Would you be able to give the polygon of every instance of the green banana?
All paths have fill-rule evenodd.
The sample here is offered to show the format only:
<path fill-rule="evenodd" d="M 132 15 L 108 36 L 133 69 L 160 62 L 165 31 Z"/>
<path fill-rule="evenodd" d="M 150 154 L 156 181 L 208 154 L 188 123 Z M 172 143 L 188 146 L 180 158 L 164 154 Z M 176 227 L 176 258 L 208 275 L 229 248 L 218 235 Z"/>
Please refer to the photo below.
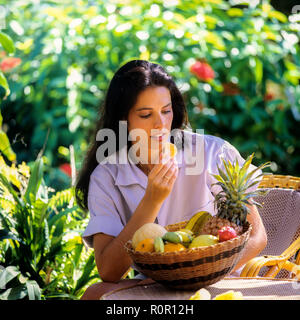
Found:
<path fill-rule="evenodd" d="M 189 229 L 190 230 L 196 235 L 198 235 L 201 231 L 206 222 L 212 217 L 210 213 L 206 211 L 201 211 L 192 216 L 192 218 L 190 219 L 185 227 L 185 229 Z"/>
<path fill-rule="evenodd" d="M 193 236 L 191 234 L 184 231 L 178 230 L 180 231 L 176 231 L 176 233 L 178 233 L 182 238 L 182 242 L 187 242 L 187 243 L 192 241 L 193 240 Z"/>
<path fill-rule="evenodd" d="M 181 243 L 183 240 L 181 235 L 175 232 L 167 232 L 167 234 L 166 232 L 162 238 L 163 240 L 168 241 L 174 243 Z"/>
<path fill-rule="evenodd" d="M 163 253 L 164 251 L 164 243 L 162 238 L 160 237 L 156 237 L 154 240 L 154 246 L 155 252 L 158 252 Z"/>

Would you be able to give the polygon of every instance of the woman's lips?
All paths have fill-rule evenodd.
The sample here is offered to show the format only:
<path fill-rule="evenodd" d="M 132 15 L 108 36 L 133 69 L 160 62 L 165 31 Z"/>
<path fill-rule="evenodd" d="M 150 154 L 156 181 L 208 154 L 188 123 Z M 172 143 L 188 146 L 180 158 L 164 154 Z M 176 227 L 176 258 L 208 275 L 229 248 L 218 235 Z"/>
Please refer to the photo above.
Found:
<path fill-rule="evenodd" d="M 166 134 L 160 134 L 162 135 L 151 136 L 151 139 L 158 140 L 158 141 L 162 141 L 164 139 L 165 135 Z"/>

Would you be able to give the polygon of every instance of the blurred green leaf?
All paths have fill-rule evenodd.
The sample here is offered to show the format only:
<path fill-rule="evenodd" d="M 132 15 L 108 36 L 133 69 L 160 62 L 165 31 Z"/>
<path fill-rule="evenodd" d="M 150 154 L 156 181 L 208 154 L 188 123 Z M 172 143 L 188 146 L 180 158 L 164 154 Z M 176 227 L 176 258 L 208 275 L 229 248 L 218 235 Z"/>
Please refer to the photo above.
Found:
<path fill-rule="evenodd" d="M 2 32 L 0 32 L 0 42 L 5 51 L 6 51 L 11 54 L 13 54 L 15 51 L 15 47 L 12 38 L 8 35 Z"/>

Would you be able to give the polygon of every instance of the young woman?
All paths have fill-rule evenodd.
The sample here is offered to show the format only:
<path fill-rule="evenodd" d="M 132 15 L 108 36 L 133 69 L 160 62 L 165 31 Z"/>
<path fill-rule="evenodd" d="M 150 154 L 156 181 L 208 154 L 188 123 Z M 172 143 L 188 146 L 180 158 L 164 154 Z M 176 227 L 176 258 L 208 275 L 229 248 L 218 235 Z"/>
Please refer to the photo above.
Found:
<path fill-rule="evenodd" d="M 121 280 L 122 276 L 133 263 L 124 249 L 124 244 L 131 239 L 136 229 L 149 222 L 156 222 L 164 226 L 189 219 L 195 213 L 204 209 L 215 215 L 211 183 L 214 182 L 211 173 L 217 173 L 217 165 L 222 166 L 221 158 L 233 160 L 237 158 L 241 164 L 244 160 L 233 146 L 220 138 L 191 132 L 187 130 L 187 115 L 183 98 L 173 79 L 160 65 L 141 60 L 133 60 L 122 66 L 115 74 L 110 83 L 95 134 L 76 185 L 76 198 L 82 208 L 90 211 L 90 221 L 83 235 L 84 241 L 94 249 L 96 263 L 102 282 L 89 287 L 81 299 L 98 299 L 106 292 L 142 281 L 138 279 Z M 266 233 L 261 219 L 255 206 L 250 206 L 251 214 L 247 217 L 253 228 L 243 256 L 235 269 L 239 268 L 262 251 L 266 244 Z M 102 156 L 100 151 L 107 141 L 99 138 L 99 132 L 104 129 L 110 129 L 116 139 L 109 142 L 117 149 Z M 167 140 L 177 144 L 178 152 L 175 158 L 162 160 L 162 146 Z M 192 157 L 194 151 L 200 164 L 199 170 L 195 170 L 185 156 L 186 151 Z M 135 141 L 130 134 L 142 129 L 145 134 Z M 124 132 L 120 133 L 120 121 L 126 121 L 127 129 L 124 140 Z M 140 150 L 132 158 L 130 151 L 139 142 Z M 119 160 L 114 163 L 103 161 L 113 154 Z M 129 161 L 120 163 L 120 156 L 124 151 Z M 122 145 L 121 140 L 127 144 Z"/>

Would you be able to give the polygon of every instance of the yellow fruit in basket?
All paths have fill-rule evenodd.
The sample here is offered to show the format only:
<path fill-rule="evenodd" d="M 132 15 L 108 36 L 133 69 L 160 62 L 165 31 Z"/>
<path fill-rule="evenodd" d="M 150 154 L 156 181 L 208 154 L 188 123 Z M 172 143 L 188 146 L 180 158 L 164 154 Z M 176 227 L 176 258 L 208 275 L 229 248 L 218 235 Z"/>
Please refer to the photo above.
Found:
<path fill-rule="evenodd" d="M 167 232 L 167 234 L 166 232 L 162 238 L 163 240 L 174 243 L 181 243 L 183 241 L 182 237 L 179 233 L 175 232 Z"/>
<path fill-rule="evenodd" d="M 212 235 L 200 235 L 193 239 L 193 240 L 189 246 L 189 248 L 191 248 L 207 246 L 213 245 L 218 243 L 218 238 Z"/>
<path fill-rule="evenodd" d="M 154 252 L 154 239 L 150 238 L 147 238 L 141 241 L 140 241 L 136 247 L 135 251 L 144 252 Z"/>
<path fill-rule="evenodd" d="M 185 228 L 177 230 L 180 232 L 184 232 L 192 236 L 195 234 L 190 230 Z"/>
<path fill-rule="evenodd" d="M 181 243 L 190 243 L 194 238 L 191 234 L 184 231 L 176 231 L 176 233 L 180 235 L 182 239 Z"/>
<path fill-rule="evenodd" d="M 195 292 L 195 294 L 190 297 L 189 300 L 209 300 L 211 299 L 211 295 L 209 291 L 204 288 L 201 288 L 201 289 Z"/>
<path fill-rule="evenodd" d="M 230 290 L 218 295 L 212 300 L 242 300 L 244 299 L 243 295 L 240 291 L 236 291 Z"/>
<path fill-rule="evenodd" d="M 158 224 L 154 223 L 146 223 L 135 232 L 132 239 L 132 246 L 135 250 L 140 241 L 141 241 L 148 238 L 152 238 L 153 240 L 157 237 L 162 237 L 167 231 L 164 227 Z"/>
<path fill-rule="evenodd" d="M 164 252 L 181 251 L 186 249 L 183 245 L 179 243 L 175 243 L 167 242 L 164 247 Z"/>

